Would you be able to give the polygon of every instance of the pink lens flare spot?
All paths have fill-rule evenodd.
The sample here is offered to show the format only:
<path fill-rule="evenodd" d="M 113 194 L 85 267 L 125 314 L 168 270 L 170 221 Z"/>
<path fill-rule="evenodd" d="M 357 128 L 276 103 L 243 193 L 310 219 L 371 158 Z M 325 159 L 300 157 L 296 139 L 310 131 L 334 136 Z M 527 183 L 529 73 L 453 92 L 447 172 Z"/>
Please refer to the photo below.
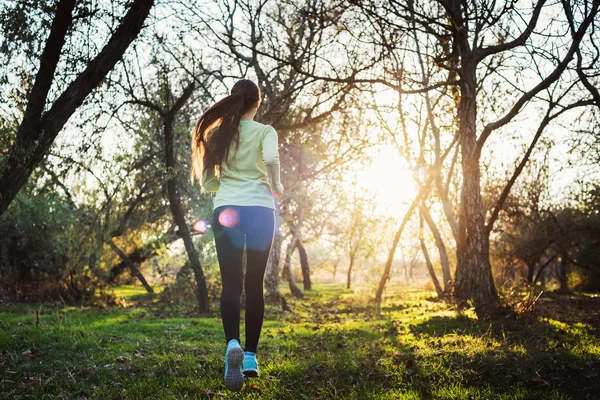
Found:
<path fill-rule="evenodd" d="M 206 221 L 202 220 L 198 220 L 200 221 L 195 222 L 193 226 L 193 230 L 200 233 L 205 233 L 207 230 L 209 226 Z"/>
<path fill-rule="evenodd" d="M 228 208 L 221 212 L 218 219 L 220 224 L 225 227 L 231 228 L 237 225 L 239 221 L 239 215 L 234 209 Z"/>

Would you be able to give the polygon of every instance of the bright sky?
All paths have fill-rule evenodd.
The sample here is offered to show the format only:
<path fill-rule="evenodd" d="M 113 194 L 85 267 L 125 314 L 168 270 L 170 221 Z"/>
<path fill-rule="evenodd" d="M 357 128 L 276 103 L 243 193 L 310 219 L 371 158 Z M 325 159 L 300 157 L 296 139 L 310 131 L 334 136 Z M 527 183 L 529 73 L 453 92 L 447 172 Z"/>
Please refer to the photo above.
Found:
<path fill-rule="evenodd" d="M 373 203 L 382 214 L 388 214 L 398 221 L 402 219 L 416 193 L 413 177 L 413 169 L 398 155 L 398 151 L 390 145 L 383 145 L 375 148 L 370 151 L 373 156 L 373 162 L 365 168 L 358 171 L 357 178 L 357 184 L 373 195 Z"/>

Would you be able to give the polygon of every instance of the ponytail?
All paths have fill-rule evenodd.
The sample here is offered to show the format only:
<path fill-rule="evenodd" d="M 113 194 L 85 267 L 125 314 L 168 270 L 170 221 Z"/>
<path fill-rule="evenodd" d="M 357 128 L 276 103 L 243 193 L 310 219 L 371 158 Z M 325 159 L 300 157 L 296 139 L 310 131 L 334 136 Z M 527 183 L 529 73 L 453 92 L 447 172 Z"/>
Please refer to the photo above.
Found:
<path fill-rule="evenodd" d="M 191 178 L 192 183 L 196 178 L 201 184 L 204 171 L 213 171 L 218 175 L 223 160 L 230 168 L 229 159 L 230 151 L 233 143 L 234 155 L 239 145 L 239 133 L 238 128 L 241 116 L 256 107 L 260 100 L 260 92 L 256 84 L 249 80 L 240 80 L 233 86 L 231 94 L 211 106 L 199 119 L 192 133 L 192 155 Z"/>

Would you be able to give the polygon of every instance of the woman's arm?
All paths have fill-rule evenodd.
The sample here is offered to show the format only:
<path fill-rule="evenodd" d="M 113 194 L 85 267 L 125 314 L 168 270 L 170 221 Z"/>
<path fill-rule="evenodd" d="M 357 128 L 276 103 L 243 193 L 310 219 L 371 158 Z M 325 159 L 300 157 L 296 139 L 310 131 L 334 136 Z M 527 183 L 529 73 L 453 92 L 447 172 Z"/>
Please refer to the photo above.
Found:
<path fill-rule="evenodd" d="M 219 178 L 215 175 L 214 168 L 209 168 L 204 170 L 202 179 L 201 186 L 206 192 L 215 192 L 219 189 L 220 183 Z"/>
<path fill-rule="evenodd" d="M 268 174 L 272 190 L 278 195 L 282 195 L 284 188 L 280 181 L 280 164 L 278 150 L 278 137 L 274 128 L 268 125 L 264 138 L 263 136 L 262 151 L 263 160 Z"/>

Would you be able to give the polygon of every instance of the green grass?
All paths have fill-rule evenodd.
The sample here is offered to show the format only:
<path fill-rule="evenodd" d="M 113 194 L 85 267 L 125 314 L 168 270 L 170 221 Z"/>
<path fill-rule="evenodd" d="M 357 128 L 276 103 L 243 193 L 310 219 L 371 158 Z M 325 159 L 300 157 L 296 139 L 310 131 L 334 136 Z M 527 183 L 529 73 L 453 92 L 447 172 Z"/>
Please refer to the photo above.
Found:
<path fill-rule="evenodd" d="M 338 285 L 318 286 L 302 300 L 289 300 L 293 311 L 284 313 L 277 307 L 268 306 L 260 346 L 261 378 L 248 381 L 241 393 L 229 393 L 222 384 L 224 341 L 217 303 L 210 316 L 198 317 L 193 304 L 168 304 L 157 301 L 158 296 L 145 294 L 143 288 L 132 286 L 115 287 L 115 295 L 125 299 L 126 308 L 92 308 L 10 305 L 0 306 L 0 399 L 43 399 L 66 398 L 109 399 L 182 399 L 187 398 L 280 399 L 596 399 L 600 393 L 600 299 L 588 296 L 542 297 L 538 318 L 478 322 L 470 312 L 459 314 L 447 305 L 430 299 L 431 293 L 421 292 L 396 293 L 383 305 L 380 319 L 373 315 L 373 304 Z"/>

